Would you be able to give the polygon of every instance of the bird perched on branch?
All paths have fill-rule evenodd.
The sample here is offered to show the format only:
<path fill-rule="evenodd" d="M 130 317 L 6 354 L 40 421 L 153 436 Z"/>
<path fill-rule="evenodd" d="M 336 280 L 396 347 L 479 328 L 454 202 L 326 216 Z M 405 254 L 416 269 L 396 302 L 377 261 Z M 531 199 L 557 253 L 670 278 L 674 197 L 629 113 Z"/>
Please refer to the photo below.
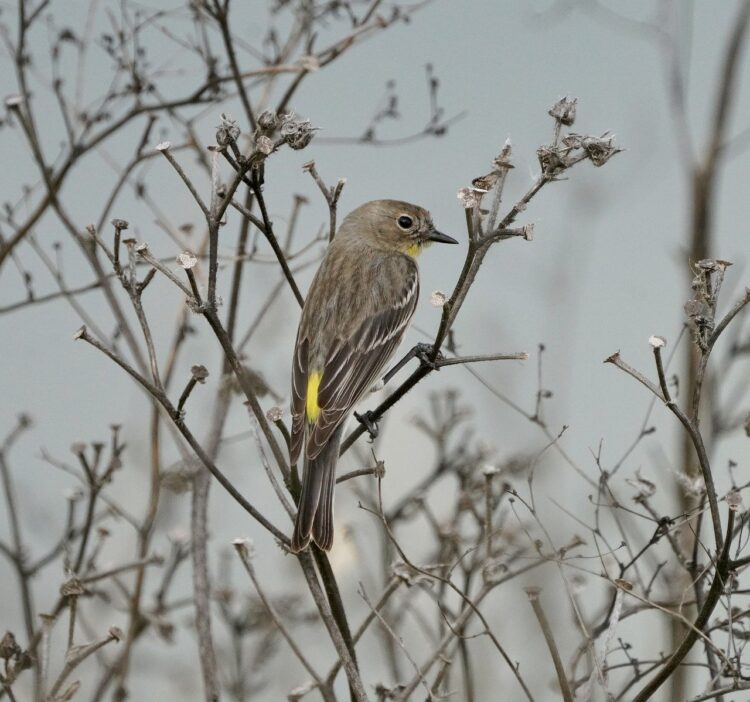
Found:
<path fill-rule="evenodd" d="M 302 458 L 304 464 L 302 486 L 291 547 L 296 553 L 306 547 L 311 538 L 322 549 L 329 550 L 333 543 L 333 499 L 336 466 L 344 425 L 356 404 L 377 380 L 385 365 L 397 349 L 415 311 L 419 290 L 418 267 L 415 260 L 420 251 L 431 242 L 458 243 L 455 239 L 436 230 L 428 211 L 413 204 L 391 200 L 379 200 L 366 203 L 353 211 L 345 218 L 329 246 L 310 288 L 303 308 L 294 351 L 292 378 L 292 422 L 290 457 L 293 464 Z"/>

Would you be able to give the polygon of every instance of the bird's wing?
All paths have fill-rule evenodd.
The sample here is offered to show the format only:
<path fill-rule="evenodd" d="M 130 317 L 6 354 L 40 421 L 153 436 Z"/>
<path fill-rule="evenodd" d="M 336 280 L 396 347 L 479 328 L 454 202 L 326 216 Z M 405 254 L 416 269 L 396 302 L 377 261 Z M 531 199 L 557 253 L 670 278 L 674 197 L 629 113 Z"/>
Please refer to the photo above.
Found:
<path fill-rule="evenodd" d="M 389 306 L 368 316 L 349 338 L 335 340 L 323 367 L 317 397 L 319 412 L 315 422 L 310 424 L 306 447 L 306 455 L 310 458 L 317 456 L 338 426 L 377 379 L 383 368 L 398 347 L 416 308 L 419 292 L 418 272 L 414 267 L 403 288 L 401 295 Z M 300 408 L 304 416 L 305 403 L 304 398 L 295 405 Z M 307 388 L 305 383 L 299 389 Z"/>
<path fill-rule="evenodd" d="M 290 442 L 290 458 L 292 465 L 298 461 L 304 439 L 304 426 L 306 395 L 308 376 L 308 354 L 309 342 L 308 338 L 300 339 L 299 332 L 295 345 L 292 376 L 292 424 Z"/>

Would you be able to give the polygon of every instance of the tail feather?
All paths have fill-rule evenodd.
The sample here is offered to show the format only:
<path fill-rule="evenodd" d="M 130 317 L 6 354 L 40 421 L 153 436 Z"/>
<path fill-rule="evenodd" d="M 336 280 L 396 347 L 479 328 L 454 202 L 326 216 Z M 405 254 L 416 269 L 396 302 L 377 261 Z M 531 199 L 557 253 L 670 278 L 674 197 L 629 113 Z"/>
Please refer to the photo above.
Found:
<path fill-rule="evenodd" d="M 318 506 L 322 484 L 323 472 L 317 469 L 315 464 L 319 462 L 319 457 L 310 461 L 305 458 L 305 463 L 302 487 L 291 545 L 292 551 L 298 552 L 305 548 L 310 540 L 313 523 Z"/>
<path fill-rule="evenodd" d="M 335 481 L 335 471 L 336 463 L 334 461 L 327 465 L 323 479 L 320 496 L 312 527 L 312 537 L 316 544 L 322 549 L 326 551 L 330 550 L 333 544 L 334 533 L 333 520 L 334 493 Z"/>
<path fill-rule="evenodd" d="M 311 539 L 323 550 L 331 550 L 334 535 L 333 522 L 333 506 L 336 466 L 342 430 L 340 429 L 333 434 L 324 448 L 314 459 L 305 458 L 302 487 L 291 545 L 292 551 L 299 552 L 307 546 Z"/>

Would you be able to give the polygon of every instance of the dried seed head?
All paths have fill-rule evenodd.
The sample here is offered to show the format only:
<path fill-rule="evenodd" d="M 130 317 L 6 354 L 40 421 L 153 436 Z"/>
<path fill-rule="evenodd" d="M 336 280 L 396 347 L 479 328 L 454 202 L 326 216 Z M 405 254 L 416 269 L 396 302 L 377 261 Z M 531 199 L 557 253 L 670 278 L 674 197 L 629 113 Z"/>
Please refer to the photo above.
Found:
<path fill-rule="evenodd" d="M 667 342 L 665 338 L 661 336 L 651 336 L 648 341 L 650 346 L 655 349 L 658 348 L 662 348 L 666 346 Z"/>
<path fill-rule="evenodd" d="M 220 123 L 216 130 L 216 142 L 218 146 L 223 147 L 229 146 L 232 143 L 236 142 L 240 135 L 240 129 L 236 120 L 235 121 L 229 113 L 221 113 L 220 118 Z"/>
<path fill-rule="evenodd" d="M 64 597 L 76 597 L 85 594 L 85 590 L 79 579 L 75 577 L 72 577 L 65 581 L 60 588 L 60 594 Z"/>
<path fill-rule="evenodd" d="M 165 141 L 160 143 L 155 147 L 155 150 L 161 152 L 165 152 L 169 150 L 171 146 L 171 144 L 169 141 Z"/>
<path fill-rule="evenodd" d="M 567 168 L 567 164 L 558 149 L 552 146 L 540 146 L 537 150 L 537 157 L 541 168 L 544 175 L 548 177 L 554 177 L 561 173 Z"/>
<path fill-rule="evenodd" d="M 584 137 L 582 135 L 571 133 L 562 138 L 562 144 L 570 149 L 581 148 Z"/>
<path fill-rule="evenodd" d="M 237 538 L 232 541 L 234 547 L 242 558 L 252 559 L 255 554 L 255 549 L 253 540 L 248 537 L 243 538 Z"/>
<path fill-rule="evenodd" d="M 472 185 L 474 189 L 485 192 L 489 192 L 494 186 L 501 175 L 497 172 L 493 172 L 486 175 L 475 178 L 472 181 Z"/>
<path fill-rule="evenodd" d="M 279 121 L 278 115 L 273 111 L 269 110 L 265 110 L 258 116 L 257 123 L 260 129 L 268 131 L 273 131 L 278 127 Z"/>
<path fill-rule="evenodd" d="M 514 167 L 510 161 L 512 150 L 512 144 L 510 139 L 507 138 L 500 152 L 493 161 L 493 166 L 499 170 L 509 169 Z"/>
<path fill-rule="evenodd" d="M 431 304 L 435 307 L 442 308 L 445 304 L 448 298 L 444 292 L 438 291 L 434 291 L 431 293 L 430 300 Z"/>
<path fill-rule="evenodd" d="M 190 251 L 185 251 L 177 256 L 176 261 L 179 266 L 184 269 L 187 270 L 194 268 L 197 264 L 198 260 L 196 256 Z"/>
<path fill-rule="evenodd" d="M 524 592 L 525 591 L 529 600 L 533 602 L 538 600 L 542 590 L 541 591 L 541 587 L 529 586 L 524 588 Z"/>
<path fill-rule="evenodd" d="M 298 129 L 295 134 L 286 138 L 286 142 L 291 149 L 298 150 L 304 149 L 312 141 L 315 129 L 307 121 L 299 124 Z"/>
<path fill-rule="evenodd" d="M 108 629 L 108 635 L 113 639 L 119 642 L 123 640 L 124 634 L 122 630 L 115 626 L 113 626 Z"/>
<path fill-rule="evenodd" d="M 14 634 L 7 630 L 6 632 L 0 641 L 0 659 L 7 661 L 12 658 L 16 657 L 21 652 L 21 648 L 17 643 Z"/>
<path fill-rule="evenodd" d="M 696 267 L 704 271 L 711 272 L 718 268 L 717 261 L 713 259 L 704 259 L 697 262 Z"/>
<path fill-rule="evenodd" d="M 266 156 L 271 154 L 274 147 L 274 143 L 272 139 L 264 135 L 262 135 L 256 138 L 255 147 L 258 152 Z"/>
<path fill-rule="evenodd" d="M 283 415 L 283 411 L 279 406 L 274 406 L 269 409 L 266 413 L 266 417 L 270 422 L 275 423 L 281 420 Z"/>
<path fill-rule="evenodd" d="M 576 116 L 577 98 L 571 98 L 566 96 L 557 101 L 547 113 L 563 125 L 570 126 L 574 124 Z"/>
<path fill-rule="evenodd" d="M 386 469 L 385 464 L 383 460 L 377 460 L 374 469 L 374 474 L 377 479 L 383 479 L 386 473 Z"/>
<path fill-rule="evenodd" d="M 193 365 L 191 368 L 191 375 L 193 379 L 202 384 L 204 383 L 209 374 L 208 370 L 202 365 Z"/>
<path fill-rule="evenodd" d="M 740 492 L 736 489 L 732 489 L 726 496 L 726 501 L 728 508 L 734 512 L 744 512 L 744 507 L 742 499 Z"/>
<path fill-rule="evenodd" d="M 457 197 L 461 206 L 465 209 L 470 209 L 479 206 L 483 193 L 473 188 L 462 188 L 457 192 Z"/>
<path fill-rule="evenodd" d="M 111 221 L 112 226 L 119 231 L 126 230 L 129 228 L 129 222 L 123 219 L 116 218 Z"/>
<path fill-rule="evenodd" d="M 283 139 L 292 149 L 297 150 L 305 148 L 310 142 L 314 135 L 314 129 L 309 120 L 298 119 L 292 112 L 283 116 L 280 128 L 280 133 Z"/>
<path fill-rule="evenodd" d="M 499 474 L 500 470 L 497 466 L 490 464 L 486 464 L 482 470 L 482 474 L 487 478 L 489 478 Z"/>
<path fill-rule="evenodd" d="M 613 156 L 622 150 L 613 145 L 614 135 L 607 135 L 606 133 L 601 137 L 594 137 L 590 136 L 584 137 L 581 143 L 581 147 L 585 150 L 590 160 L 594 166 L 599 167 L 603 165 Z"/>

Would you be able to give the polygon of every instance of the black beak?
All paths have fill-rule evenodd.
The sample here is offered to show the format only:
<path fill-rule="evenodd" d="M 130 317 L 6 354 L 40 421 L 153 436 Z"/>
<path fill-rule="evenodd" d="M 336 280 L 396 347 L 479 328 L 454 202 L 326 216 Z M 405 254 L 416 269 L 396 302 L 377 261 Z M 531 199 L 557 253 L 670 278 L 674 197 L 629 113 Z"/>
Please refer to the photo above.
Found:
<path fill-rule="evenodd" d="M 441 243 L 454 244 L 460 243 L 457 240 L 450 236 L 433 229 L 429 233 L 426 238 L 429 241 Z"/>

